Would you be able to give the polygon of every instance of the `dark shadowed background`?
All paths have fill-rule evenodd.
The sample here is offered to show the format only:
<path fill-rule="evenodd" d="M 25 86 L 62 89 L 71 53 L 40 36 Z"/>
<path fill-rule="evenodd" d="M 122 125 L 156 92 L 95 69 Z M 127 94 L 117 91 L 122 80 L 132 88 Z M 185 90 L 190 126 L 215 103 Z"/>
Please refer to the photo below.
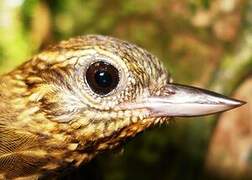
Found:
<path fill-rule="evenodd" d="M 8 0 L 0 0 L 0 72 L 4 74 L 48 45 L 73 36 L 89 34 L 98 34 L 109 35 L 133 42 L 145 48 L 160 58 L 172 74 L 175 82 L 183 83 L 206 88 L 247 101 L 248 104 L 238 109 L 221 115 L 186 119 L 179 118 L 166 125 L 148 130 L 141 134 L 124 146 L 123 150 L 119 149 L 99 156 L 86 166 L 75 171 L 67 179 L 87 179 L 114 180 L 143 179 L 148 180 L 161 179 L 186 179 L 190 180 L 201 179 L 245 179 L 252 178 L 252 43 L 252 1 L 247 0 L 126 0 Z"/>

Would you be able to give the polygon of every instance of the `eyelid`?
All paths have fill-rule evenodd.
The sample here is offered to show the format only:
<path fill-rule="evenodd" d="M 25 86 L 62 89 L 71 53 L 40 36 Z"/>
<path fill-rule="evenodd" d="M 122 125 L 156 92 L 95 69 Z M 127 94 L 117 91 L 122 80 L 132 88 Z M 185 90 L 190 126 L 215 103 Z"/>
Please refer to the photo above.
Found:
<path fill-rule="evenodd" d="M 88 104 L 87 105 L 93 108 L 98 109 L 110 109 L 122 101 L 121 96 L 122 98 L 122 94 L 125 94 L 128 88 L 126 87 L 132 85 L 132 82 L 128 80 L 130 80 L 131 73 L 128 69 L 125 63 L 122 59 L 118 59 L 121 57 L 113 58 L 111 58 L 107 56 L 100 54 L 96 53 L 94 56 L 94 54 L 90 55 L 82 56 L 78 59 L 78 63 L 76 63 L 75 70 L 76 71 L 74 79 L 75 79 L 76 84 L 78 84 L 78 92 L 81 96 L 79 97 L 83 99 L 83 100 L 87 100 Z M 119 76 L 119 81 L 117 87 L 109 93 L 105 95 L 99 95 L 95 93 L 89 88 L 88 84 L 84 75 L 86 73 L 87 69 L 90 65 L 91 64 L 96 62 L 99 61 L 104 61 L 111 64 L 117 68 Z M 121 62 L 116 62 L 119 61 Z"/>

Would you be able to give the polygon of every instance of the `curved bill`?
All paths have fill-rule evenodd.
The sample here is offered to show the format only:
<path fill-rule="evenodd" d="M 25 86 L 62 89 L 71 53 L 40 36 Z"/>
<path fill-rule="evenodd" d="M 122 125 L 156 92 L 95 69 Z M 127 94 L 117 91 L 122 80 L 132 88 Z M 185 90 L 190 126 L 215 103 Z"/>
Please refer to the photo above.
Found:
<path fill-rule="evenodd" d="M 245 102 L 229 98 L 220 94 L 215 93 L 210 91 L 194 87 L 177 84 L 167 84 L 163 93 L 167 95 L 159 96 L 153 96 L 147 97 L 143 99 L 138 102 L 125 105 L 124 108 L 131 109 L 145 108 L 150 110 L 150 116 L 155 117 L 169 116 L 170 117 L 176 116 L 179 117 L 194 116 L 198 116 L 207 115 L 232 109 L 240 106 L 246 103 Z"/>

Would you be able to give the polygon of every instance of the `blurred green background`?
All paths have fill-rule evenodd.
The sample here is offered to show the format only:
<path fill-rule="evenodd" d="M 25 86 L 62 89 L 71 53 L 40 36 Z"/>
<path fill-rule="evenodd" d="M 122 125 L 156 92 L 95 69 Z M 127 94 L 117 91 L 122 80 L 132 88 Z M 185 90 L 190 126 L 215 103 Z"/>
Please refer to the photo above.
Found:
<path fill-rule="evenodd" d="M 37 0 L 0 0 L 0 73 L 6 73 L 35 54 L 40 51 L 48 45 L 73 36 L 89 34 L 100 34 L 114 36 L 137 44 L 145 48 L 160 58 L 171 73 L 175 82 L 183 83 L 207 88 L 231 96 L 235 94 L 247 102 L 252 95 L 252 83 L 247 83 L 245 90 L 240 93 L 239 89 L 245 81 L 251 78 L 252 66 L 252 2 L 247 0 L 137 0 Z M 90 179 L 113 180 L 143 179 L 147 180 L 158 179 L 212 179 L 229 177 L 236 179 L 251 177 L 252 154 L 250 148 L 252 138 L 248 134 L 246 138 L 248 139 L 246 149 L 231 149 L 240 147 L 238 143 L 232 141 L 235 145 L 222 151 L 220 157 L 215 155 L 219 152 L 216 148 L 222 146 L 226 139 L 217 142 L 213 139 L 223 132 L 223 127 L 229 128 L 230 124 L 219 125 L 219 116 L 209 116 L 202 118 L 176 119 L 169 124 L 154 128 L 139 135 L 132 141 L 128 142 L 124 149 L 104 154 L 99 156 L 88 165 L 73 172 L 67 179 Z M 239 160 L 228 154 L 228 151 L 237 151 L 236 155 L 246 153 L 244 162 L 240 168 Z M 247 121 L 252 113 L 250 107 L 242 111 L 243 119 L 238 114 L 236 119 L 241 119 Z M 222 121 L 231 117 L 221 117 Z M 238 141 L 243 139 L 246 137 L 239 137 Z M 232 134 L 233 130 L 226 132 Z M 250 125 L 245 125 L 250 130 Z M 230 161 L 225 161 L 227 156 Z M 235 113 L 241 113 L 238 109 Z"/>

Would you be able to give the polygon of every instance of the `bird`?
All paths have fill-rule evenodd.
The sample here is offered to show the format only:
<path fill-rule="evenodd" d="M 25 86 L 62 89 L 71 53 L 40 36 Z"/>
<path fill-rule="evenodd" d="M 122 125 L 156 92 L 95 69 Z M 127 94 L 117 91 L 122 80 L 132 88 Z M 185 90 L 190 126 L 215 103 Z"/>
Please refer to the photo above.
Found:
<path fill-rule="evenodd" d="M 149 127 L 169 122 L 172 117 L 186 117 L 206 115 L 224 111 L 243 105 L 243 101 L 230 98 L 210 91 L 195 87 L 173 83 L 171 76 L 159 59 L 144 49 L 134 44 L 112 37 L 100 35 L 86 35 L 69 39 L 48 47 L 15 69 L 5 74 L 0 77 L 0 179 L 13 179 L 17 180 L 30 179 L 57 179 L 63 171 L 68 173 L 68 169 L 75 168 L 86 164 L 98 154 L 118 147 L 123 143 Z"/>

